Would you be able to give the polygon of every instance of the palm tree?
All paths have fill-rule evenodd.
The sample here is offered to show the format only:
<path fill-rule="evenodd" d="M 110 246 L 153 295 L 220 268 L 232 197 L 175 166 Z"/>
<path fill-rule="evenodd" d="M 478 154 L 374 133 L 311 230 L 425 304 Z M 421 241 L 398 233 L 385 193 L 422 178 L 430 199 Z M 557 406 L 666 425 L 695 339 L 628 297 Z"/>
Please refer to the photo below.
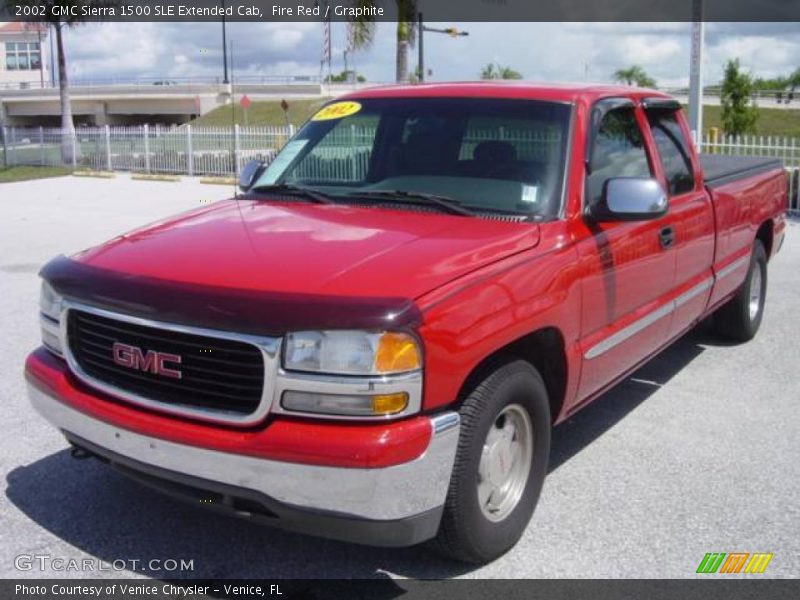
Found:
<path fill-rule="evenodd" d="M 652 88 L 656 87 L 656 81 L 647 75 L 643 68 L 637 65 L 634 65 L 628 68 L 623 68 L 617 69 L 614 73 L 614 77 L 615 81 L 631 86 L 646 87 Z"/>
<path fill-rule="evenodd" d="M 409 49 L 415 45 L 417 31 L 417 0 L 394 0 L 397 8 L 396 53 L 396 82 L 403 83 L 409 81 L 408 60 Z M 351 49 L 355 50 L 368 48 L 373 42 L 376 30 L 376 23 L 373 17 L 368 16 L 357 18 L 348 22 L 348 33 Z M 378 3 L 374 0 L 354 0 L 353 4 L 357 7 L 372 7 Z"/>
<path fill-rule="evenodd" d="M 509 80 L 517 80 L 522 79 L 522 75 L 517 71 L 507 66 L 503 66 L 490 63 L 483 67 L 480 73 L 480 78 L 483 80 L 492 80 L 496 79 Z"/>
<path fill-rule="evenodd" d="M 489 63 L 483 67 L 480 73 L 480 79 L 485 80 L 499 79 L 498 74 L 494 63 Z"/>
<path fill-rule="evenodd" d="M 28 5 L 46 8 L 44 20 L 52 26 L 56 40 L 62 133 L 61 140 L 61 149 L 62 161 L 66 164 L 72 163 L 76 157 L 73 154 L 73 142 L 75 135 L 75 131 L 70 98 L 65 54 L 63 42 L 63 26 L 72 27 L 85 21 L 82 12 L 81 7 L 101 8 L 118 6 L 119 0 L 18 0 L 12 3 L 6 0 L 3 4 L 10 11 L 12 5 Z M 60 16 L 54 15 L 53 7 L 59 7 Z M 74 11 L 75 15 L 70 14 Z"/>

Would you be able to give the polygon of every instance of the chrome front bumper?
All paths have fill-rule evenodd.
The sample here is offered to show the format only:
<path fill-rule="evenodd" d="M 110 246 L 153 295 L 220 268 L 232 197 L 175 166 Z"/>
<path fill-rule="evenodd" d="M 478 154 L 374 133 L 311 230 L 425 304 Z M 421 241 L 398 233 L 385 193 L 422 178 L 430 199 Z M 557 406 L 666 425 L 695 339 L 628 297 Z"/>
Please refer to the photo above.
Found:
<path fill-rule="evenodd" d="M 390 467 L 366 469 L 320 466 L 282 462 L 211 450 L 172 442 L 132 432 L 93 418 L 66 405 L 29 382 L 28 389 L 31 403 L 38 412 L 70 438 L 83 440 L 111 456 L 122 457 L 162 472 L 178 474 L 259 494 L 287 508 L 356 521 L 398 522 L 426 514 L 430 516 L 412 544 L 434 534 L 448 488 L 459 436 L 459 415 L 450 411 L 431 418 L 432 434 L 430 444 L 422 456 L 410 462 Z M 353 539 L 352 535 L 334 535 L 340 539 Z M 302 526 L 288 528 L 303 530 Z"/>

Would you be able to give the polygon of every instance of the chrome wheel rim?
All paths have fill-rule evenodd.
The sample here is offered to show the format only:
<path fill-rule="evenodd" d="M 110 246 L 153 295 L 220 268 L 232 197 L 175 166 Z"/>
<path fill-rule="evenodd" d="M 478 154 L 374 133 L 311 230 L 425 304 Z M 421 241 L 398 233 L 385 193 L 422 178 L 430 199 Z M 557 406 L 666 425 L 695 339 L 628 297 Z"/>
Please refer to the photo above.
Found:
<path fill-rule="evenodd" d="M 749 317 L 752 322 L 758 314 L 761 305 L 762 285 L 762 279 L 761 266 L 757 263 L 751 277 L 749 293 Z"/>
<path fill-rule="evenodd" d="M 484 516 L 491 521 L 498 522 L 506 518 L 518 504 L 523 494 L 529 475 L 533 454 L 533 428 L 527 411 L 517 403 L 504 408 L 497 416 L 484 441 L 478 470 L 477 493 L 480 508 Z"/>

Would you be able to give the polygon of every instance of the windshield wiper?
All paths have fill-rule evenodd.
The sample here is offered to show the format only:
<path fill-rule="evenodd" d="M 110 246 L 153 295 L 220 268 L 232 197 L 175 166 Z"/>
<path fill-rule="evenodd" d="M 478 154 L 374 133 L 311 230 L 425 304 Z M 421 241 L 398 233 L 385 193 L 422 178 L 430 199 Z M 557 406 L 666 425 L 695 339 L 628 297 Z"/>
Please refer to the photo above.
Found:
<path fill-rule="evenodd" d="M 319 204 L 334 204 L 333 199 L 324 193 L 306 187 L 289 184 L 272 184 L 253 187 L 247 192 L 262 193 L 273 193 L 303 197 Z"/>
<path fill-rule="evenodd" d="M 443 209 L 448 213 L 466 216 L 475 216 L 474 212 L 462 206 L 460 202 L 450 197 L 419 192 L 413 192 L 401 190 L 367 190 L 365 191 L 348 193 L 347 196 L 388 201 L 397 200 L 414 204 L 433 206 Z"/>

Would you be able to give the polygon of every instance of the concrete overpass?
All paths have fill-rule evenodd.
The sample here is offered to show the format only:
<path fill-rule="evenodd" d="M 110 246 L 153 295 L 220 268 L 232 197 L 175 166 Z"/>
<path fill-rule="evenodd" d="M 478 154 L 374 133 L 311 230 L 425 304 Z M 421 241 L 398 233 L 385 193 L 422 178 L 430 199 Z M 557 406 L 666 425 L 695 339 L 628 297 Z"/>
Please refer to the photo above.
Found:
<path fill-rule="evenodd" d="M 353 88 L 350 84 L 331 88 L 318 82 L 298 81 L 279 83 L 242 82 L 231 89 L 231 85 L 212 82 L 179 82 L 163 80 L 140 83 L 113 83 L 70 86 L 72 110 L 76 124 L 101 125 L 130 125 L 142 123 L 182 123 L 231 102 L 234 90 L 236 98 L 246 93 L 252 100 L 275 100 L 319 97 L 323 95 L 337 95 Z M 0 122 L 15 126 L 45 125 L 58 126 L 60 122 L 59 89 L 50 87 L 17 89 L 0 89 Z"/>
<path fill-rule="evenodd" d="M 336 96 L 355 89 L 377 85 L 376 83 L 350 84 L 323 84 L 313 78 L 274 78 L 275 80 L 245 80 L 236 83 L 234 91 L 230 85 L 214 81 L 180 80 L 141 80 L 130 82 L 80 82 L 70 87 L 74 123 L 100 126 L 109 125 L 164 124 L 183 123 L 228 103 L 244 94 L 255 100 L 274 100 Z M 60 108 L 58 88 L 30 86 L 0 88 L 0 123 L 11 126 L 60 126 Z M 758 105 L 764 108 L 800 108 L 800 98 L 788 101 L 788 94 L 783 93 L 781 102 L 777 103 L 776 92 L 762 92 L 756 100 Z M 703 105 L 720 105 L 719 94 L 709 92 L 704 95 Z M 675 97 L 683 103 L 689 102 L 685 90 L 672 90 Z"/>

